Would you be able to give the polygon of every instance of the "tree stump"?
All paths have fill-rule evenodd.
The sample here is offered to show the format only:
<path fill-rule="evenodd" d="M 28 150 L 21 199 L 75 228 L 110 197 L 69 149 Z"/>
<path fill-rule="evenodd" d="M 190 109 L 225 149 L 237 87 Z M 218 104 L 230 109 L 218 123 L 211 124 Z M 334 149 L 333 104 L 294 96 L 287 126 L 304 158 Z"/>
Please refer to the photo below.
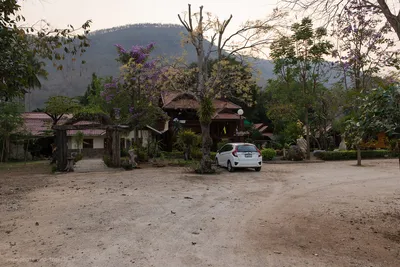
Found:
<path fill-rule="evenodd" d="M 64 171 L 69 172 L 73 172 L 74 170 L 74 158 L 72 157 L 70 158 L 68 158 L 67 161 L 67 165 Z"/>

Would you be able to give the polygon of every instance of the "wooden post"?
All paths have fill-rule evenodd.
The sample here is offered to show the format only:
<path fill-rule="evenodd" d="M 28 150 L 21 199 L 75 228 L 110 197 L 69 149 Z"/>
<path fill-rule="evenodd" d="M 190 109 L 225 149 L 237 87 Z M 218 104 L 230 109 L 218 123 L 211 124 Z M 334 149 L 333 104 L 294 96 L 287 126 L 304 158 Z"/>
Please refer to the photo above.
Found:
<path fill-rule="evenodd" d="M 120 167 L 120 149 L 121 151 L 120 144 L 120 133 L 118 129 L 117 128 L 113 128 L 112 139 L 113 137 L 113 144 L 112 148 L 113 152 L 112 159 L 112 163 L 114 167 Z"/>
<path fill-rule="evenodd" d="M 57 168 L 59 171 L 63 171 L 66 169 L 67 165 L 67 140 L 67 131 L 58 129 L 56 131 L 56 142 L 57 152 L 56 150 L 57 156 Z"/>
<path fill-rule="evenodd" d="M 114 127 L 108 127 L 106 131 L 107 144 L 106 151 L 107 155 L 110 159 L 112 167 L 120 167 L 120 133 L 118 129 Z"/>

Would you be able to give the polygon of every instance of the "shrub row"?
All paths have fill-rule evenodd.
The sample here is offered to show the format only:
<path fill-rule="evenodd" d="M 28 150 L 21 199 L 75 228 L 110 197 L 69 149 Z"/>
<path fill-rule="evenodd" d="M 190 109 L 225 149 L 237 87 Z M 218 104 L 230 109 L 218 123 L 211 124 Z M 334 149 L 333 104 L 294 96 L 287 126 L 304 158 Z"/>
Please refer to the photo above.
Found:
<path fill-rule="evenodd" d="M 265 148 L 267 149 L 262 149 L 261 152 L 263 160 L 269 161 L 273 159 L 277 154 L 275 150 L 271 148 Z"/>
<path fill-rule="evenodd" d="M 176 151 L 168 152 L 162 151 L 164 152 L 161 152 L 162 157 L 163 157 L 166 159 L 183 159 L 184 157 L 183 152 L 181 151 Z M 202 154 L 200 151 L 196 151 L 191 154 L 191 157 L 194 159 L 199 160 L 202 158 Z M 216 152 L 211 152 L 211 159 L 214 160 L 216 155 Z"/>
<path fill-rule="evenodd" d="M 319 152 L 315 156 L 323 160 L 329 161 L 330 160 L 356 160 L 357 158 L 357 151 L 351 150 L 347 151 L 329 151 Z M 398 157 L 398 153 L 386 150 L 362 150 L 361 153 L 361 158 L 364 159 L 370 159 Z"/>

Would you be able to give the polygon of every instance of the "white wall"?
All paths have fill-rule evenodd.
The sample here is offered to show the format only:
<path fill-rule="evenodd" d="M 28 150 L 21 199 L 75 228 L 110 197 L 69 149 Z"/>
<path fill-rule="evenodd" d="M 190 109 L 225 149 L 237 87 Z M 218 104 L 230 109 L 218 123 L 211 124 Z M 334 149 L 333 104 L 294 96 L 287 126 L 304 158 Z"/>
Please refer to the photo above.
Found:
<path fill-rule="evenodd" d="M 93 139 L 93 148 L 96 149 L 104 149 L 104 137 L 100 136 L 96 136 L 98 137 L 93 137 L 94 141 Z M 89 137 L 88 139 L 90 139 Z"/>
<path fill-rule="evenodd" d="M 150 130 L 139 130 L 138 133 L 138 137 L 141 138 L 142 138 L 142 144 L 143 146 L 147 146 L 147 145 L 151 140 L 151 135 L 149 131 Z M 124 138 L 130 140 L 135 138 L 135 131 L 131 131 L 129 134 L 125 135 L 121 135 L 121 138 Z"/>
<path fill-rule="evenodd" d="M 85 136 L 84 139 L 93 139 L 93 148 L 96 149 L 104 149 L 104 138 L 103 136 L 99 136 L 93 137 Z M 77 145 L 74 137 L 68 137 L 68 149 L 79 149 Z"/>

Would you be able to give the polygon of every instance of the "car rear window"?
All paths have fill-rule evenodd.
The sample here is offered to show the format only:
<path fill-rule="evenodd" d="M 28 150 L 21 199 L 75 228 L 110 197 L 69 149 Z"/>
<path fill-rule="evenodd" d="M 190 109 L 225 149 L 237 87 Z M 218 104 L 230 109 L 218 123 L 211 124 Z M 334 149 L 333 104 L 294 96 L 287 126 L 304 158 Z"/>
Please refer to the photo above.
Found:
<path fill-rule="evenodd" d="M 237 147 L 237 151 L 240 152 L 257 152 L 257 148 L 253 145 L 240 145 Z"/>

